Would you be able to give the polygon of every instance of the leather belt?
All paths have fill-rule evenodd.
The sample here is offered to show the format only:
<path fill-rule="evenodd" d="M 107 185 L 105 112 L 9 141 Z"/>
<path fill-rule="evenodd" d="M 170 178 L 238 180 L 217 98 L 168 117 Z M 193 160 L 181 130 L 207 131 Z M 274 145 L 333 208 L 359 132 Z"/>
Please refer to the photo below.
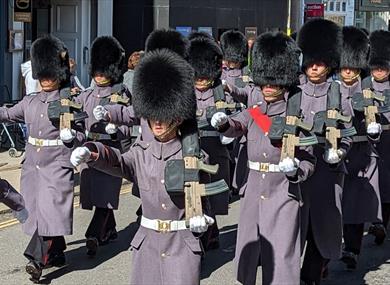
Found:
<path fill-rule="evenodd" d="M 217 131 L 200 130 L 199 130 L 199 136 L 202 137 L 220 137 L 220 133 Z"/>
<path fill-rule="evenodd" d="M 45 139 L 37 139 L 30 136 L 28 138 L 28 143 L 34 146 L 41 147 L 47 147 L 58 146 L 62 146 L 63 144 L 62 140 L 58 139 L 53 140 Z"/>
<path fill-rule="evenodd" d="M 264 172 L 269 173 L 267 172 L 276 173 L 281 172 L 278 164 L 264 163 L 249 161 L 248 159 L 248 168 L 259 172 Z"/>
<path fill-rule="evenodd" d="M 175 231 L 184 230 L 188 229 L 186 225 L 186 221 L 184 220 L 177 220 L 179 221 L 171 220 L 170 220 L 149 219 L 143 216 L 141 218 L 141 226 L 150 229 L 163 233 Z"/>
<path fill-rule="evenodd" d="M 87 137 L 88 138 L 95 141 L 102 140 L 112 140 L 111 136 L 107 134 L 94 133 L 94 132 L 85 131 L 85 133 Z"/>

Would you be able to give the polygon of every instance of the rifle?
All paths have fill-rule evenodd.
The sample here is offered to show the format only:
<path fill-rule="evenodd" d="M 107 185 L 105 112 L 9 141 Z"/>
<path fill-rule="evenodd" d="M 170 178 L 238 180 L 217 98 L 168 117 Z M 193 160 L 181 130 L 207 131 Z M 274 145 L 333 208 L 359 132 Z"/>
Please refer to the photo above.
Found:
<path fill-rule="evenodd" d="M 389 105 L 390 97 L 390 92 L 386 92 L 382 95 L 377 94 L 370 89 L 364 89 L 362 93 L 357 93 L 353 95 L 352 99 L 352 103 L 353 109 L 360 112 L 364 112 L 366 128 L 370 123 L 377 123 L 377 118 L 380 114 L 390 112 L 390 103 Z M 376 103 L 383 104 L 378 106 Z"/>
<path fill-rule="evenodd" d="M 210 174 L 216 174 L 218 170 L 219 165 L 207 165 L 201 160 L 201 156 L 199 144 L 199 136 L 197 130 L 197 125 L 195 121 L 183 123 L 187 125 L 182 127 L 182 145 L 183 159 L 169 160 L 167 163 L 165 170 L 165 182 L 166 190 L 171 194 L 182 194 L 184 191 L 185 199 L 185 218 L 188 223 L 190 218 L 203 215 L 201 197 L 218 194 L 230 190 L 224 180 L 220 180 L 212 183 L 202 184 L 200 182 L 200 171 Z"/>
<path fill-rule="evenodd" d="M 297 146 L 306 146 L 313 145 L 318 143 L 316 136 L 303 137 L 299 137 L 299 131 L 300 129 L 308 131 L 312 130 L 312 126 L 303 122 L 302 119 L 297 116 L 288 115 L 290 116 L 283 117 L 279 116 L 272 118 L 272 124 L 269 133 L 269 138 L 272 140 L 282 141 L 281 154 L 280 161 L 286 158 L 295 159 L 295 150 Z"/>
<path fill-rule="evenodd" d="M 66 129 L 64 128 L 72 129 L 72 122 L 76 122 L 84 120 L 89 117 L 86 112 L 82 111 L 82 105 L 75 102 L 72 99 L 69 88 L 65 88 L 60 90 L 60 99 L 49 103 L 48 110 L 48 118 L 55 121 L 59 120 L 60 129 Z"/>
<path fill-rule="evenodd" d="M 338 149 L 338 139 L 346 137 L 350 137 L 357 134 L 356 129 L 352 127 L 344 129 L 338 129 L 339 122 L 345 122 L 343 123 L 351 122 L 352 118 L 351 116 L 346 116 L 341 114 L 337 109 L 331 109 L 326 111 L 317 112 L 314 118 L 314 123 L 313 132 L 318 135 L 323 135 L 325 132 L 325 139 L 318 138 L 320 143 L 325 143 L 326 148 Z"/>

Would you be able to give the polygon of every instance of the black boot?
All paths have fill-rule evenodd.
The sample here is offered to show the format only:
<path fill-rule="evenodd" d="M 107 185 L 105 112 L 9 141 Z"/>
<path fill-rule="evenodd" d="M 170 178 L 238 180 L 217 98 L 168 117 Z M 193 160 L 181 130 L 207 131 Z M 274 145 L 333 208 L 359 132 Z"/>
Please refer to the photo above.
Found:
<path fill-rule="evenodd" d="M 357 267 L 357 265 L 358 255 L 352 252 L 343 250 L 342 255 L 341 261 L 345 263 L 346 265 L 346 269 L 351 271 L 356 269 Z"/>
<path fill-rule="evenodd" d="M 375 236 L 375 238 L 374 242 L 378 245 L 382 245 L 386 237 L 386 231 L 385 227 L 381 224 L 373 224 L 369 227 L 368 232 L 368 233 Z"/>
<path fill-rule="evenodd" d="M 40 278 L 42 274 L 42 267 L 33 261 L 29 261 L 26 266 L 25 269 L 27 273 L 31 275 L 30 280 L 34 283 L 39 283 Z"/>

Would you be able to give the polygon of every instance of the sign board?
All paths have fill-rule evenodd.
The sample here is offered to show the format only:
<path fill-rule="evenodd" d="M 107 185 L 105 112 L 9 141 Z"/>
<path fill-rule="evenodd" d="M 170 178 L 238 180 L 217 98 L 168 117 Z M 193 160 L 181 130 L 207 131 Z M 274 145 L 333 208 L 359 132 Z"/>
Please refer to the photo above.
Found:
<path fill-rule="evenodd" d="M 257 27 L 245 27 L 245 35 L 247 39 L 255 39 L 257 36 Z"/>
<path fill-rule="evenodd" d="M 176 31 L 177 31 L 183 35 L 183 36 L 187 37 L 192 31 L 192 27 L 182 26 L 178 26 L 177 28 L 176 26 Z"/>
<path fill-rule="evenodd" d="M 306 4 L 305 9 L 305 22 L 311 19 L 316 18 L 323 18 L 324 16 L 324 4 Z"/>
<path fill-rule="evenodd" d="M 212 27 L 198 27 L 198 32 L 203 32 L 208 34 L 212 36 L 213 36 Z"/>
<path fill-rule="evenodd" d="M 344 26 L 345 22 L 345 16 L 333 15 L 326 15 L 325 17 L 326 19 L 331 21 L 339 25 L 340 26 Z"/>
<path fill-rule="evenodd" d="M 32 22 L 32 0 L 13 0 L 14 4 L 13 6 L 14 8 L 14 21 L 27 22 Z"/>
<path fill-rule="evenodd" d="M 359 11 L 390 11 L 390 0 L 360 0 L 358 1 L 359 7 Z"/>

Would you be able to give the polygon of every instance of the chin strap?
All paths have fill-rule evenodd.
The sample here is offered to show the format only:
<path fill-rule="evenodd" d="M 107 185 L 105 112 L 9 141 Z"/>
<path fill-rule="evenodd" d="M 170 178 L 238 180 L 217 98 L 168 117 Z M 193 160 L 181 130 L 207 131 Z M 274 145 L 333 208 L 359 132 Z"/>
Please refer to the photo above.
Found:
<path fill-rule="evenodd" d="M 327 75 L 330 71 L 329 67 L 326 67 L 321 73 L 314 77 L 309 77 L 309 80 L 312 81 L 311 79 L 314 78 L 320 78 L 325 75 Z"/>
<path fill-rule="evenodd" d="M 390 76 L 388 75 L 386 75 L 382 77 L 377 77 L 373 75 L 372 75 L 375 81 L 379 82 L 383 82 L 387 80 L 386 79 Z"/>
<path fill-rule="evenodd" d="M 348 77 L 342 76 L 341 72 L 340 74 L 341 78 L 344 80 L 354 81 L 360 77 L 361 72 L 359 69 L 359 71 L 356 75 L 352 77 Z"/>
<path fill-rule="evenodd" d="M 278 90 L 277 90 L 271 94 L 266 94 L 268 95 L 262 94 L 266 97 L 278 97 L 286 92 L 285 91 L 284 89 L 280 89 Z"/>
<path fill-rule="evenodd" d="M 200 84 L 202 85 L 196 83 L 195 85 L 196 89 L 200 89 L 198 87 L 203 90 L 204 89 L 211 88 L 214 84 L 214 80 L 211 79 L 209 80 L 204 84 Z"/>

